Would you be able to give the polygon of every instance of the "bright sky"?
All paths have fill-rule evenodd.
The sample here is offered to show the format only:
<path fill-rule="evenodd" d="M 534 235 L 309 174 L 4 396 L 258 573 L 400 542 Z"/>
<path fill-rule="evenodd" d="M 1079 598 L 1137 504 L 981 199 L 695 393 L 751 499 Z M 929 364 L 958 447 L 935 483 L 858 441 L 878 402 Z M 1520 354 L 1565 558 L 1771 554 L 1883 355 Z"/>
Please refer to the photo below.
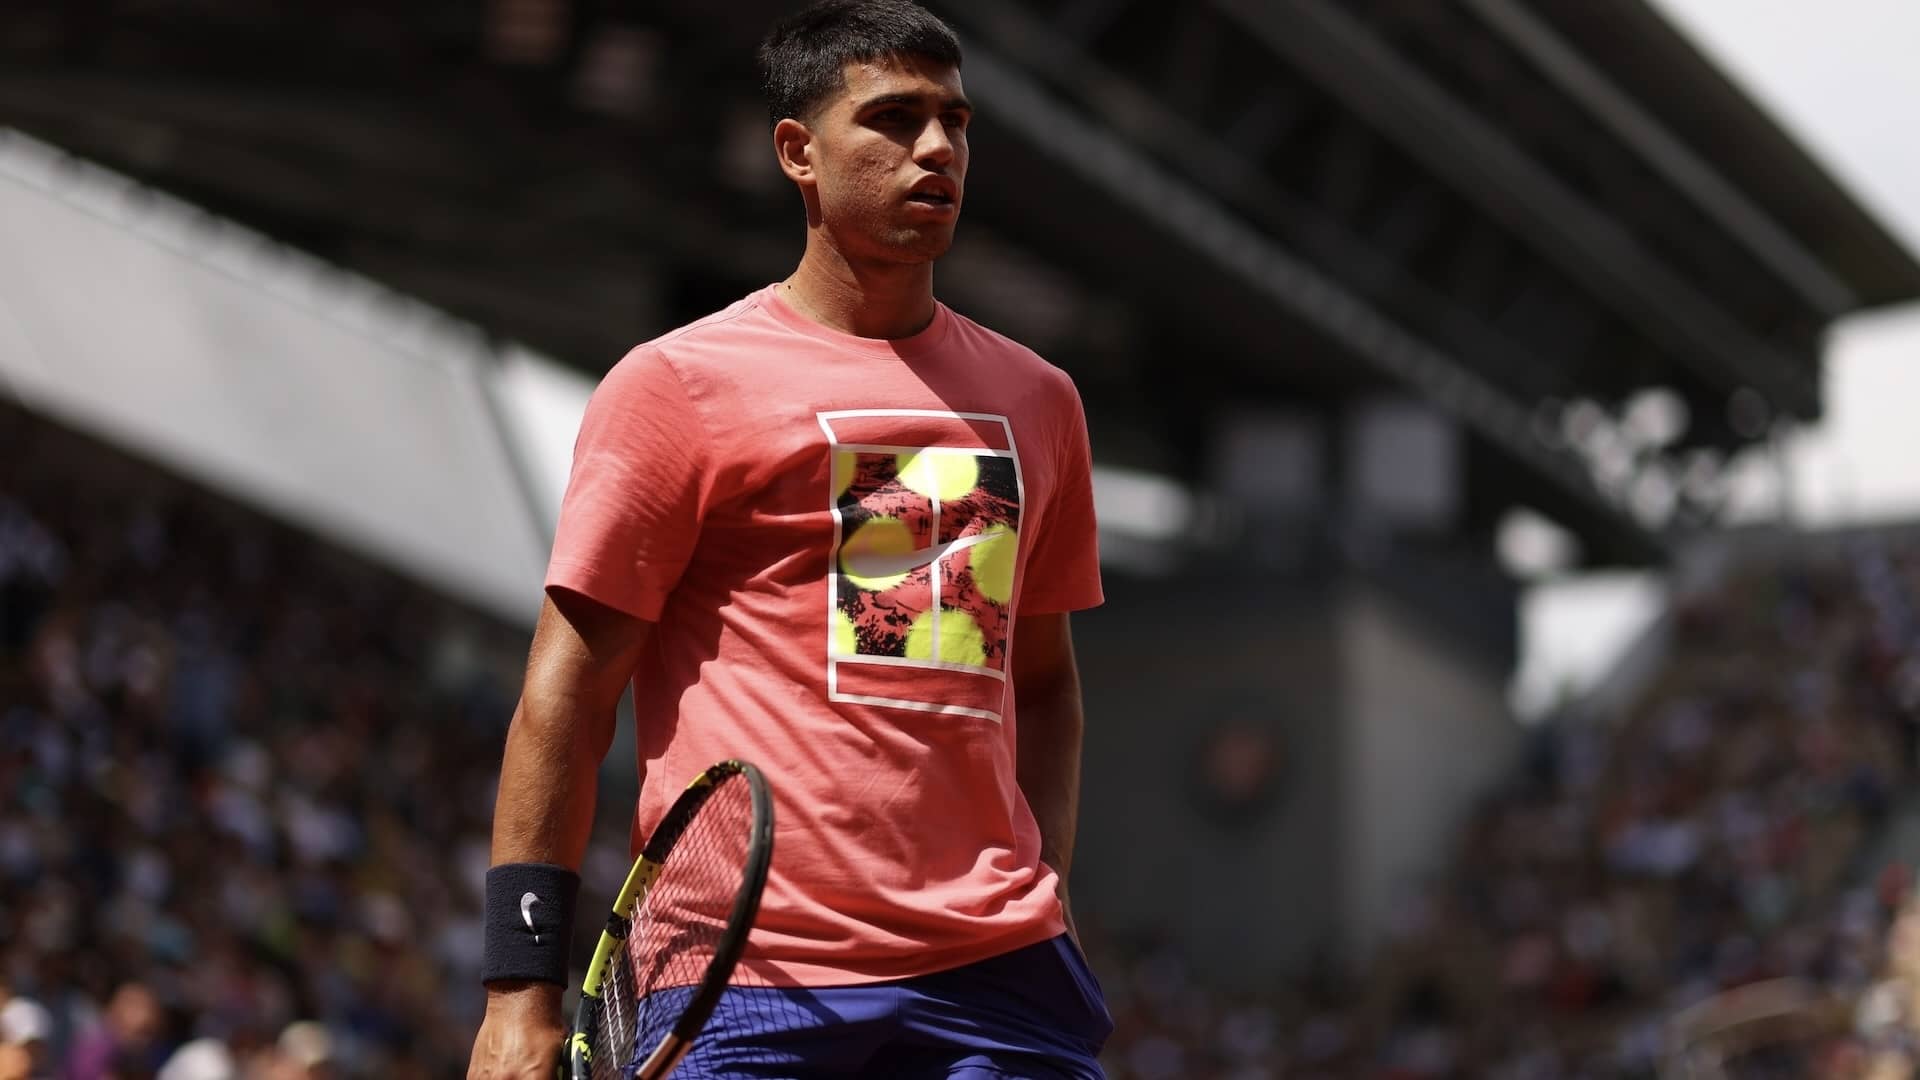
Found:
<path fill-rule="evenodd" d="M 1920 66 L 1912 62 L 1913 47 L 1920 42 L 1920 4 L 1912 0 L 1827 0 L 1816 6 L 1801 0 L 1650 0 L 1773 115 L 1912 249 L 1920 250 L 1920 138 L 1914 137 L 1913 107 L 1920 102 Z M 1820 428 L 1796 438 L 1789 453 L 1794 503 L 1806 522 L 1818 524 L 1920 517 L 1920 440 L 1913 414 L 1920 401 L 1920 304 L 1851 318 L 1834 329 L 1827 353 L 1827 416 Z M 1513 694 L 1523 714 L 1541 706 L 1563 685 L 1582 685 L 1602 674 L 1660 607 L 1659 584 L 1630 574 L 1566 580 L 1532 589 L 1523 604 L 1523 661 Z M 1761 497 L 1751 512 L 1772 503 Z"/>

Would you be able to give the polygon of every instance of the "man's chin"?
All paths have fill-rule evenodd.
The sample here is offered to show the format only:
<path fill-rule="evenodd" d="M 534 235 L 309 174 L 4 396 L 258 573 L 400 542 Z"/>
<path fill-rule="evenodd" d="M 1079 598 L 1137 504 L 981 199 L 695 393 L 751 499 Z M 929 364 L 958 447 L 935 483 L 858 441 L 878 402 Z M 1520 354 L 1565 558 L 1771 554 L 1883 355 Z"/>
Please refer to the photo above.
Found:
<path fill-rule="evenodd" d="M 886 239 L 885 247 L 903 261 L 917 262 L 934 260 L 942 256 L 951 248 L 954 238 L 954 229 L 951 224 L 943 227 L 933 228 L 919 227 L 902 229 Z"/>

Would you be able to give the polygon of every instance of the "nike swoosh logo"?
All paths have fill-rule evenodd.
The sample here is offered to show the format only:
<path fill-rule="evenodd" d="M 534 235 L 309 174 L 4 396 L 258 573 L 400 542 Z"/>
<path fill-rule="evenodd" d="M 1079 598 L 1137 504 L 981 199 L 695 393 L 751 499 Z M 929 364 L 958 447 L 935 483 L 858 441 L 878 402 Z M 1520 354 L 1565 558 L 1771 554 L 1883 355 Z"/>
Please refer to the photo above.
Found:
<path fill-rule="evenodd" d="M 937 546 L 896 553 L 853 550 L 844 552 L 842 557 L 843 569 L 849 574 L 863 578 L 880 578 L 904 574 L 931 564 L 947 555 L 990 540 L 1010 535 L 1002 530 L 960 537 Z"/>
<path fill-rule="evenodd" d="M 535 944 L 539 944 L 540 936 L 535 927 L 531 913 L 533 905 L 539 902 L 537 895 L 530 891 L 523 894 L 520 901 L 520 906 L 522 917 L 529 929 L 533 934 Z"/>

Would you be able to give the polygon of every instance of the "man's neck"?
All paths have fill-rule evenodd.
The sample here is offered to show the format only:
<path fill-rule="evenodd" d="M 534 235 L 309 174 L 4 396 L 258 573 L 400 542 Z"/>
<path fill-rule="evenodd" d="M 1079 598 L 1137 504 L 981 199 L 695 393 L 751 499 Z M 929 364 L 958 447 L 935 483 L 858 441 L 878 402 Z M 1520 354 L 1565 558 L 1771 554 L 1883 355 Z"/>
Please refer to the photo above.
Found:
<path fill-rule="evenodd" d="M 932 263 L 854 264 L 812 235 L 797 270 L 780 286 L 782 296 L 803 315 L 832 329 L 862 337 L 881 339 L 906 338 L 926 328 L 934 317 L 935 304 L 932 292 Z"/>

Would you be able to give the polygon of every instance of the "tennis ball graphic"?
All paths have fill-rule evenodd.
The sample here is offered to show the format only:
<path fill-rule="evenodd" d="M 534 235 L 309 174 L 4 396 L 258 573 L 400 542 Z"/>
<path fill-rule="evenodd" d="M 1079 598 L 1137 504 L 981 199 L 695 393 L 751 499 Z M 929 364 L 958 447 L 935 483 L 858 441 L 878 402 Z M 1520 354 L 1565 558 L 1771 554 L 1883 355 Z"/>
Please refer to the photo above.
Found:
<path fill-rule="evenodd" d="M 974 490 L 979 481 L 979 461 L 976 455 L 968 453 L 921 451 L 896 455 L 899 482 L 911 489 L 930 498 L 946 501 L 961 498 Z"/>
<path fill-rule="evenodd" d="M 936 657 L 932 612 L 924 612 L 916 618 L 907 636 L 906 651 L 908 659 L 933 660 L 977 666 L 984 666 L 986 656 L 985 637 L 977 621 L 965 612 L 944 608 L 940 614 Z"/>

